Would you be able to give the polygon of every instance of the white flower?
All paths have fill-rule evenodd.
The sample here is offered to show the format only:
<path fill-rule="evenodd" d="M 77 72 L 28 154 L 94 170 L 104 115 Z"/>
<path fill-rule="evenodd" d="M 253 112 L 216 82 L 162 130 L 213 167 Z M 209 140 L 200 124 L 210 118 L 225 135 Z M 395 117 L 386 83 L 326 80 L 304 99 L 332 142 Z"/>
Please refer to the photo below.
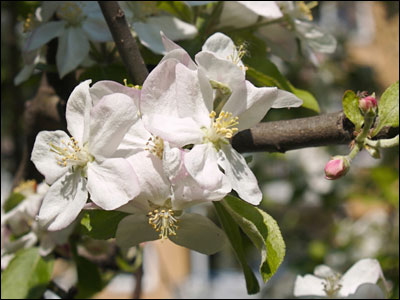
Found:
<path fill-rule="evenodd" d="M 355 298 L 360 299 L 364 298 L 373 299 L 381 299 L 385 298 L 383 291 L 376 285 L 381 278 L 385 286 L 386 284 L 379 262 L 375 259 L 362 259 L 353 265 L 345 274 L 341 275 L 325 265 L 321 265 L 315 268 L 313 275 L 298 276 L 295 281 L 294 294 L 297 297 L 308 297 L 347 298 Z"/>
<path fill-rule="evenodd" d="M 249 82 L 245 80 L 245 69 L 240 59 L 240 53 L 229 38 L 224 35 L 217 33 L 207 40 L 202 51 L 196 55 L 197 66 L 185 51 L 164 36 L 163 39 L 168 53 L 163 60 L 150 74 L 143 85 L 141 101 L 141 108 L 146 128 L 151 132 L 178 147 L 193 145 L 192 149 L 184 157 L 184 164 L 187 171 L 202 187 L 209 190 L 218 189 L 222 187 L 227 188 L 228 183 L 238 193 L 241 198 L 252 204 L 258 204 L 261 200 L 262 196 L 255 177 L 247 165 L 244 158 L 231 147 L 229 141 L 237 132 L 250 128 L 259 122 L 271 107 L 299 106 L 301 101 L 290 93 L 273 88 L 256 88 Z"/>
<path fill-rule="evenodd" d="M 120 7 L 124 10 L 126 18 L 142 44 L 157 54 L 165 54 L 165 52 L 160 35 L 160 31 L 164 32 L 173 40 L 181 40 L 193 38 L 197 33 L 197 28 L 193 25 L 185 22 L 175 17 L 166 15 L 160 15 L 155 1 L 144 2 L 138 1 L 120 1 Z"/>
<path fill-rule="evenodd" d="M 36 167 L 45 177 L 47 183 L 51 186 L 43 201 L 38 218 L 42 225 L 48 225 L 48 230 L 58 230 L 64 228 L 74 220 L 85 205 L 89 192 L 91 201 L 105 210 L 112 210 L 126 203 L 137 195 L 139 191 L 136 174 L 127 161 L 123 158 L 114 156 L 116 151 L 125 134 L 137 120 L 137 109 L 135 103 L 135 90 L 123 86 L 116 83 L 104 82 L 99 82 L 89 88 L 90 80 L 86 80 L 76 87 L 69 98 L 66 111 L 67 128 L 72 137 L 61 131 L 43 131 L 38 134 L 33 149 L 31 158 Z M 116 92 L 115 88 L 122 92 L 126 90 L 128 95 Z"/>
<path fill-rule="evenodd" d="M 90 46 L 89 41 L 96 42 L 102 42 L 111 41 L 112 37 L 97 2 L 87 1 L 44 1 L 43 5 L 42 14 L 50 17 L 55 11 L 57 16 L 60 20 L 56 21 L 45 22 L 36 28 L 32 33 L 25 47 L 24 51 L 29 52 L 41 47 L 54 38 L 58 37 L 58 48 L 56 58 L 57 67 L 61 78 L 79 66 L 88 55 Z"/>

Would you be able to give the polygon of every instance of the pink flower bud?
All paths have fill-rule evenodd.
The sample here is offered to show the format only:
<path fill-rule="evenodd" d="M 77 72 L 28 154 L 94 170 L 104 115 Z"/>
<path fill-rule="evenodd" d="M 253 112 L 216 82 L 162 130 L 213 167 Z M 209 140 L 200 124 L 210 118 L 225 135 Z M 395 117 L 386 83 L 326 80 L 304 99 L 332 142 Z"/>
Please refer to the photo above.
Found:
<path fill-rule="evenodd" d="M 332 180 L 340 178 L 348 172 L 350 165 L 348 161 L 345 157 L 341 156 L 336 156 L 331 159 L 326 165 L 324 170 L 326 175 L 325 178 L 329 180 Z"/>
<path fill-rule="evenodd" d="M 377 100 L 372 96 L 365 96 L 367 97 L 360 98 L 359 101 L 359 107 L 363 113 L 365 113 L 371 110 L 374 110 L 375 112 L 377 105 Z"/>

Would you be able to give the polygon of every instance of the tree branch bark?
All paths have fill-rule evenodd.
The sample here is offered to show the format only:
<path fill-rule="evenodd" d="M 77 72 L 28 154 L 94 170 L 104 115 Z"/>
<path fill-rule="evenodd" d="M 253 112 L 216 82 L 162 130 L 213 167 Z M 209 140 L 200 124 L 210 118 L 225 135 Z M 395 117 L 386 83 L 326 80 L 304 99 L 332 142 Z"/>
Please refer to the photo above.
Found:
<path fill-rule="evenodd" d="M 255 127 L 240 132 L 232 138 L 232 146 L 239 152 L 285 152 L 291 150 L 303 148 L 351 143 L 350 142 L 356 135 L 353 124 L 345 116 L 343 112 L 337 112 L 318 116 L 296 119 L 258 123 Z M 393 137 L 399 133 L 399 128 L 384 128 L 376 138 L 389 138 Z"/>
<path fill-rule="evenodd" d="M 137 43 L 133 37 L 126 21 L 125 16 L 117 1 L 98 1 L 109 28 L 125 66 L 127 69 L 129 77 L 137 84 L 142 85 L 148 74 L 148 71 L 139 50 Z"/>

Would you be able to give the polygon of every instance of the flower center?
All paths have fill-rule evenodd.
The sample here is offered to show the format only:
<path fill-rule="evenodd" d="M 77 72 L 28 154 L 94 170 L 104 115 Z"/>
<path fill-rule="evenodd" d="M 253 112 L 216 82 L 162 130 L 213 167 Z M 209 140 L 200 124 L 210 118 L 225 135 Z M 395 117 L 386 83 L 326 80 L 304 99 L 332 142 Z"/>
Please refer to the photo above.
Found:
<path fill-rule="evenodd" d="M 176 231 L 179 227 L 175 224 L 179 221 L 174 217 L 174 213 L 172 209 L 166 209 L 162 208 L 160 209 L 156 209 L 153 211 L 148 213 L 149 220 L 149 224 L 152 225 L 155 230 L 160 233 L 159 235 L 160 239 L 166 239 L 171 235 L 176 235 Z"/>
<path fill-rule="evenodd" d="M 244 45 L 241 45 L 237 47 L 236 48 L 233 52 L 233 53 L 228 56 L 227 55 L 227 59 L 231 61 L 239 67 L 242 71 L 247 71 L 248 68 L 242 65 L 241 61 L 242 57 L 246 54 L 246 50 Z M 243 69 L 244 67 L 244 70 Z"/>
<path fill-rule="evenodd" d="M 221 111 L 218 117 L 216 119 L 216 112 L 212 111 L 209 116 L 212 123 L 210 128 L 205 129 L 204 142 L 210 142 L 214 144 L 216 148 L 219 148 L 219 145 L 221 142 L 226 144 L 230 142 L 226 139 L 232 138 L 235 133 L 238 132 L 238 128 L 233 126 L 239 125 L 238 117 L 233 117 L 232 114 L 233 113 Z"/>
<path fill-rule="evenodd" d="M 66 21 L 71 25 L 77 25 L 83 21 L 84 17 L 81 6 L 76 3 L 71 1 L 67 1 L 60 6 L 57 11 L 57 16 L 61 19 L 65 20 Z"/>
<path fill-rule="evenodd" d="M 163 139 L 157 136 L 153 137 L 150 137 L 146 144 L 145 150 L 158 157 L 161 159 L 163 158 L 164 144 Z"/>
<path fill-rule="evenodd" d="M 21 182 L 17 187 L 14 188 L 13 192 L 22 194 L 26 196 L 26 195 L 30 195 L 36 193 L 37 189 L 37 184 L 35 180 L 29 180 Z"/>
<path fill-rule="evenodd" d="M 27 17 L 24 22 L 23 27 L 23 31 L 24 33 L 32 31 L 34 28 L 36 23 L 32 13 L 29 13 Z"/>
<path fill-rule="evenodd" d="M 304 1 L 297 1 L 296 3 L 299 10 L 303 17 L 311 21 L 313 20 L 311 9 L 317 6 L 318 4 L 318 2 L 316 1 L 312 1 L 306 4 Z"/>
<path fill-rule="evenodd" d="M 80 148 L 78 144 L 74 137 L 71 137 L 69 142 L 67 143 L 63 140 L 61 140 L 61 146 L 57 146 L 50 142 L 50 151 L 57 154 L 56 158 L 58 165 L 65 167 L 68 165 L 77 166 L 85 166 L 89 161 L 93 161 L 94 159 L 88 152 L 86 147 Z"/>
<path fill-rule="evenodd" d="M 323 283 L 325 293 L 326 293 L 328 297 L 332 298 L 336 296 L 337 292 L 340 290 L 342 286 L 339 283 L 340 276 L 337 273 L 337 275 L 325 277 L 326 281 L 327 282 Z"/>

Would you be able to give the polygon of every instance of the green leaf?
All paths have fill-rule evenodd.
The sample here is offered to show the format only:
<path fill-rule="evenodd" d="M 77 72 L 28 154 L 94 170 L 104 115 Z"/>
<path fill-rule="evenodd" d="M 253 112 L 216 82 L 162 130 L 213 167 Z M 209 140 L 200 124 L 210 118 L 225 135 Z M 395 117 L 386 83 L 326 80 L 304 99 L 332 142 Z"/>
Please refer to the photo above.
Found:
<path fill-rule="evenodd" d="M 47 286 L 50 281 L 53 268 L 53 260 L 47 259 L 46 260 L 41 257 L 39 253 L 39 248 L 34 248 L 22 249 L 16 253 L 15 257 L 11 261 L 6 269 L 2 274 L 1 279 L 1 299 L 37 299 L 41 298 Z"/>
<path fill-rule="evenodd" d="M 116 211 L 92 210 L 87 210 L 81 222 L 81 229 L 82 233 L 87 235 L 94 239 L 104 240 L 115 237 L 116 232 L 118 224 L 124 217 L 128 215 L 127 213 Z"/>
<path fill-rule="evenodd" d="M 239 262 L 243 270 L 245 278 L 247 290 L 248 294 L 254 294 L 258 293 L 260 289 L 258 281 L 253 272 L 246 262 L 245 253 L 243 248 L 242 239 L 238 225 L 235 222 L 232 217 L 220 202 L 213 201 L 217 214 L 221 224 L 227 236 Z"/>
<path fill-rule="evenodd" d="M 8 212 L 21 203 L 25 198 L 25 196 L 19 193 L 12 193 L 7 199 L 4 204 L 4 210 L 6 213 Z"/>
<path fill-rule="evenodd" d="M 96 293 L 102 290 L 104 286 L 99 269 L 96 265 L 87 259 L 81 256 L 74 255 L 75 262 L 76 262 L 78 278 L 78 295 L 74 298 L 79 299 L 89 298 Z"/>
<path fill-rule="evenodd" d="M 299 98 L 304 101 L 303 102 L 302 107 L 312 110 L 318 113 L 320 113 L 320 108 L 318 103 L 315 97 L 309 92 L 305 90 L 295 88 L 292 84 L 289 83 L 292 89 L 291 92 L 293 93 Z"/>
<path fill-rule="evenodd" d="M 379 133 L 382 128 L 386 126 L 397 127 L 399 126 L 399 80 L 397 82 L 393 84 L 388 88 L 385 91 L 382 95 L 380 100 L 378 104 L 378 112 L 379 122 L 377 127 L 372 131 L 372 137 Z"/>
<path fill-rule="evenodd" d="M 342 101 L 343 109 L 343 110 L 347 118 L 354 124 L 357 131 L 360 130 L 363 124 L 364 120 L 364 118 L 360 111 L 359 106 L 359 98 L 353 91 L 349 90 L 348 90 L 344 93 Z"/>
<path fill-rule="evenodd" d="M 285 251 L 285 244 L 278 225 L 272 217 L 260 209 L 244 201 L 228 194 L 222 202 L 233 218 L 261 252 L 261 257 L 260 272 L 265 283 L 273 276 L 284 259 Z"/>

